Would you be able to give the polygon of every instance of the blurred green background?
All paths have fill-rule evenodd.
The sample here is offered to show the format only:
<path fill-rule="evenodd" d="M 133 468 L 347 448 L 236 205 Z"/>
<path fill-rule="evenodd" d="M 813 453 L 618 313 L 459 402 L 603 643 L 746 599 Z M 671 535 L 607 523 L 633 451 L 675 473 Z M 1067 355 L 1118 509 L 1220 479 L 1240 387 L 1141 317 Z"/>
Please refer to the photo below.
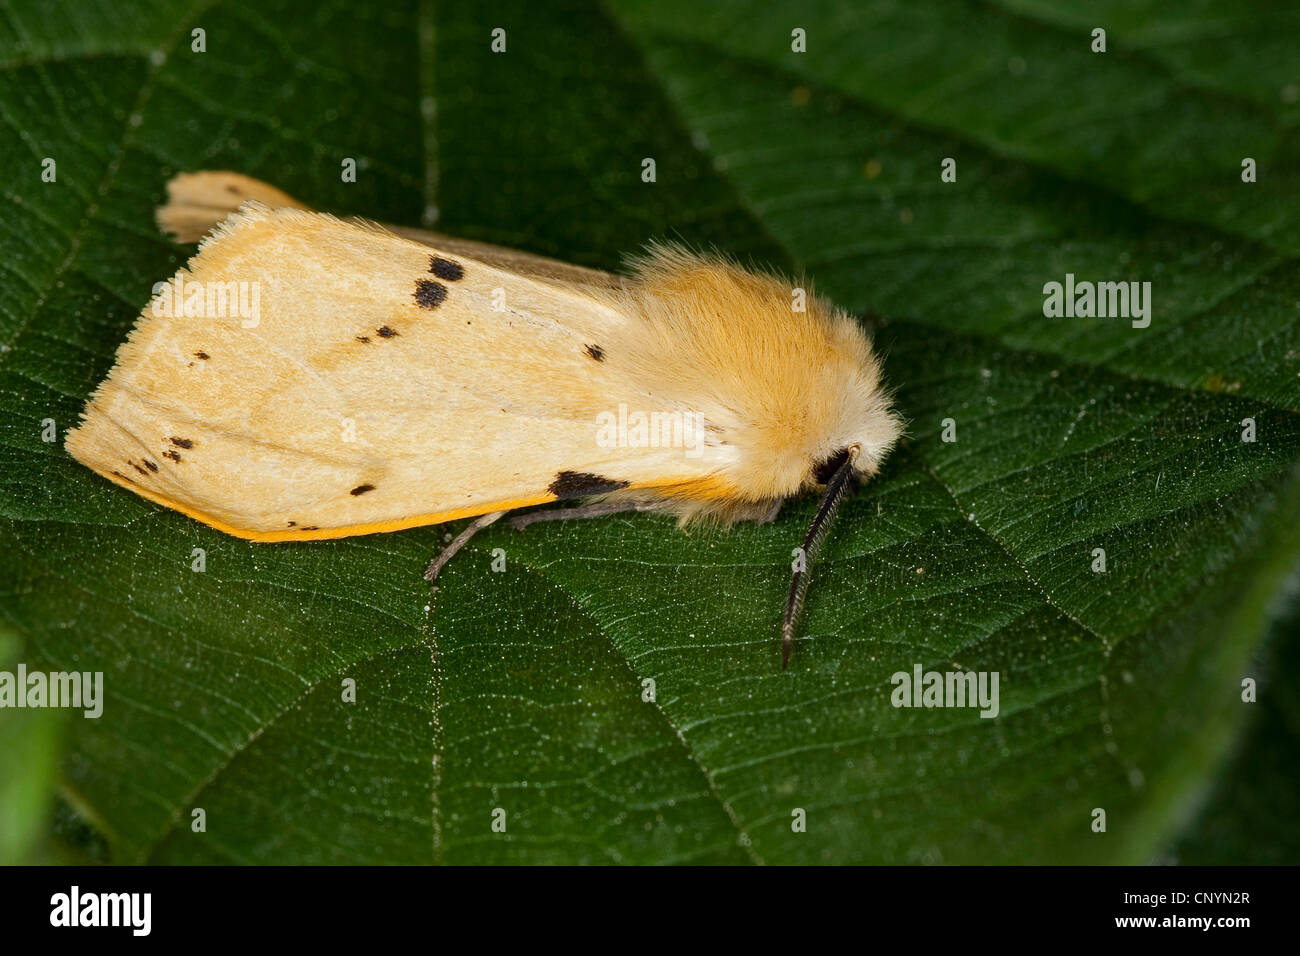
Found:
<path fill-rule="evenodd" d="M 553 3 L 9 2 L 0 21 L 0 457 L 0 668 L 103 671 L 107 701 L 98 721 L 73 712 L 0 710 L 0 859 L 42 862 L 1298 863 L 1295 575 L 1300 545 L 1300 134 L 1300 12 L 1291 4 L 910 0 L 906 2 Z M 811 589 L 804 633 L 788 672 L 781 672 L 777 627 L 791 556 L 816 505 L 802 500 L 771 525 L 686 534 L 650 515 L 485 532 L 447 569 L 434 596 L 419 575 L 442 541 L 440 528 L 317 544 L 259 546 L 229 538 L 107 484 L 68 458 L 61 442 L 149 295 L 191 252 L 160 237 L 151 214 L 174 173 L 207 167 L 257 175 L 324 210 L 440 230 L 612 270 L 651 238 L 674 238 L 803 277 L 872 328 L 910 432 L 882 475 L 848 501 Z M 914 666 L 999 671 L 1001 714 L 892 708 L 890 676 Z M 1081 279 L 1152 282 L 1153 322 L 1044 318 L 1042 286 L 1069 273 Z M 506 549 L 507 572 L 490 571 L 491 549 Z M 1258 703 L 1241 702 L 1246 677 L 1258 680 Z"/>

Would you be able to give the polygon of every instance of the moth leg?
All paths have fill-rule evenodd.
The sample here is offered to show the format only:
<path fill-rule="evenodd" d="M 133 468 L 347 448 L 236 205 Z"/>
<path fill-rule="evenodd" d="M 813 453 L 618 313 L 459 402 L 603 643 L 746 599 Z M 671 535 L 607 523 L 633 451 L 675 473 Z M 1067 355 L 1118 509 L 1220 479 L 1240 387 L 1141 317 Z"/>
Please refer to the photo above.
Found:
<path fill-rule="evenodd" d="M 440 571 L 463 546 L 479 531 L 495 522 L 504 515 L 505 511 L 484 514 L 477 518 L 458 535 L 430 564 L 424 575 L 425 579 L 431 583 L 435 581 Z"/>
<path fill-rule="evenodd" d="M 575 507 L 529 512 L 515 516 L 510 521 L 511 526 L 519 531 L 536 522 L 587 518 L 596 517 L 628 511 L 646 511 L 657 510 L 661 507 L 655 503 L 621 500 L 612 500 Z"/>

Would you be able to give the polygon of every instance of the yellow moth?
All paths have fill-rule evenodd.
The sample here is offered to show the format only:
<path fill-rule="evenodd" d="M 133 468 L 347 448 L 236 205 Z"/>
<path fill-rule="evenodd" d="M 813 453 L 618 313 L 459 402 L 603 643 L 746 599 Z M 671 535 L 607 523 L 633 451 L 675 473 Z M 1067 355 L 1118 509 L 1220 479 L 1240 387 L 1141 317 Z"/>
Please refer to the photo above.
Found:
<path fill-rule="evenodd" d="M 470 536 L 508 511 L 560 500 L 584 499 L 582 505 L 515 516 L 513 524 L 652 509 L 689 521 L 771 520 L 787 498 L 820 489 L 824 500 L 796 558 L 782 630 L 784 664 L 788 659 L 812 561 L 851 480 L 873 475 L 901 432 L 869 341 L 852 317 L 774 276 L 674 246 L 652 246 L 621 276 L 469 241 L 319 214 L 265 183 L 229 172 L 202 172 L 173 179 L 159 223 L 183 241 L 203 240 L 187 267 L 158 287 L 66 444 L 73 457 L 113 482 L 232 535 L 256 541 L 302 541 L 384 532 L 472 517 L 476 520 L 429 566 L 429 580 Z"/>

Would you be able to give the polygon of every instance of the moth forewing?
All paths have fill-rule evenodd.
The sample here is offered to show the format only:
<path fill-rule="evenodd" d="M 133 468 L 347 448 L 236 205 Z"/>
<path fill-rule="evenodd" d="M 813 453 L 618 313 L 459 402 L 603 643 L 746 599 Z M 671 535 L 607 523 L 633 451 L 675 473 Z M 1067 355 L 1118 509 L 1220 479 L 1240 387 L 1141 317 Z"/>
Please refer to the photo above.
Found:
<path fill-rule="evenodd" d="M 249 205 L 214 232 L 171 285 L 183 291 L 148 306 L 67 444 L 73 455 L 113 481 L 228 532 L 257 540 L 300 540 L 392 530 L 578 496 L 587 487 L 648 487 L 698 478 L 703 470 L 668 447 L 603 447 L 598 435 L 600 415 L 637 400 L 619 363 L 603 352 L 626 318 L 575 285 L 516 275 L 485 263 L 321 214 Z M 206 314 L 199 306 L 176 313 L 187 292 L 233 282 L 255 289 L 256 314 Z M 565 475 L 597 476 L 587 486 Z"/>

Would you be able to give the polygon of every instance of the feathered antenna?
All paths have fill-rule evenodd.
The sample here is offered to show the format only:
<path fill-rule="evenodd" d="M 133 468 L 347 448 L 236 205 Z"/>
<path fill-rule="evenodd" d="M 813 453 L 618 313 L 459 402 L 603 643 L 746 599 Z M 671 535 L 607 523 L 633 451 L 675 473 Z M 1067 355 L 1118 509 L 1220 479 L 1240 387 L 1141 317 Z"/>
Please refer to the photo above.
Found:
<path fill-rule="evenodd" d="M 810 580 L 811 567 L 819 552 L 838 510 L 851 479 L 853 454 L 850 449 L 844 449 L 830 458 L 819 471 L 819 477 L 830 471 L 830 477 L 826 479 L 826 489 L 817 513 L 803 541 L 802 558 L 794 570 L 782 625 L 782 653 L 783 669 L 787 668 L 793 645 L 795 630 Z"/>

